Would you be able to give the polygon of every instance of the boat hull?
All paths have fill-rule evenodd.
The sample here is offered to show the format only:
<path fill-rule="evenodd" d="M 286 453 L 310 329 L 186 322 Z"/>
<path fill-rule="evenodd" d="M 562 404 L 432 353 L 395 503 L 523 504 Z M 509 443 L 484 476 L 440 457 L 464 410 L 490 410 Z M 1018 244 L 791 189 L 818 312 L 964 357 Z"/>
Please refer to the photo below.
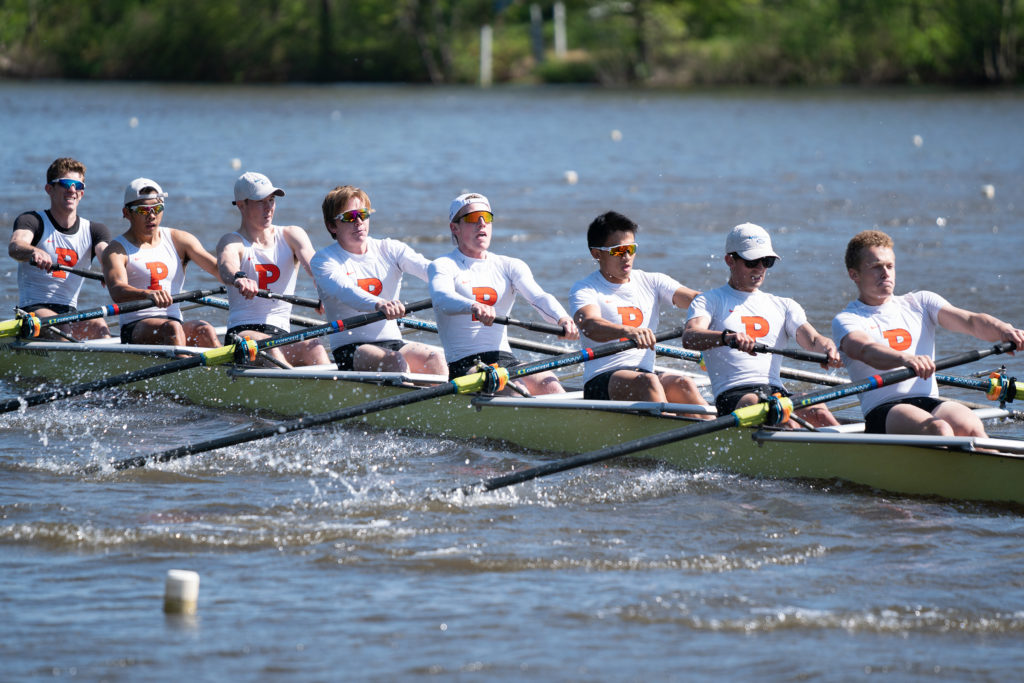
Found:
<path fill-rule="evenodd" d="M 636 457 L 653 458 L 687 470 L 715 469 L 757 477 L 843 480 L 896 493 L 940 496 L 952 499 L 1024 503 L 1024 458 L 1020 441 L 998 439 L 982 440 L 963 438 L 940 441 L 929 437 L 891 437 L 856 434 L 789 432 L 733 428 L 636 453 Z M 463 439 L 485 439 L 518 448 L 561 454 L 582 453 L 646 437 L 689 424 L 686 420 L 628 410 L 596 410 L 595 403 L 566 400 L 489 398 L 456 395 L 421 402 L 353 419 L 375 428 Z M 285 416 L 316 414 L 417 389 L 416 382 L 429 383 L 430 377 L 384 373 L 344 373 L 321 370 L 288 371 L 221 366 L 196 368 L 128 385 L 129 389 L 169 395 L 201 405 Z M 107 351 L 82 352 L 80 345 L 39 342 L 0 343 L 0 376 L 21 381 L 19 387 L 43 388 L 52 381 L 82 382 L 165 362 L 181 349 L 162 349 L 163 356 Z M 998 453 L 975 452 L 977 448 L 996 449 Z"/>

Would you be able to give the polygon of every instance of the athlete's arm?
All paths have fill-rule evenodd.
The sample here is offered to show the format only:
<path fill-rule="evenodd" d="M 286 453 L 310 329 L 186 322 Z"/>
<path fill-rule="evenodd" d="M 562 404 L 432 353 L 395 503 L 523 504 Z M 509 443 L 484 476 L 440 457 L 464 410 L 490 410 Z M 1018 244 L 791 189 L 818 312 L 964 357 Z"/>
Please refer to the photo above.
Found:
<path fill-rule="evenodd" d="M 102 252 L 101 263 L 107 288 L 112 300 L 116 303 L 146 299 L 151 300 L 155 306 L 166 307 L 173 303 L 170 293 L 163 289 L 153 290 L 136 288 L 129 284 L 126 267 L 128 259 L 127 253 L 119 243 L 113 242 Z"/>
<path fill-rule="evenodd" d="M 1012 325 L 985 313 L 978 313 L 948 305 L 940 309 L 938 316 L 938 321 L 941 326 L 955 332 L 971 335 L 984 341 L 995 342 L 1013 342 L 1018 350 L 1024 350 L 1024 330 L 1014 328 Z"/>
<path fill-rule="evenodd" d="M 905 367 L 914 371 L 917 376 L 927 380 L 935 371 L 934 359 L 927 355 L 919 355 L 904 353 L 891 348 L 887 345 L 876 342 L 866 333 L 862 331 L 850 331 L 840 342 L 840 348 L 849 358 L 860 361 L 872 367 L 883 370 Z"/>
<path fill-rule="evenodd" d="M 211 275 L 219 282 L 230 283 L 230 279 L 226 281 L 222 279 L 218 268 L 217 259 L 205 249 L 196 237 L 187 231 L 176 229 L 171 229 L 171 235 L 183 266 L 190 260 L 195 262 L 198 266 Z"/>
<path fill-rule="evenodd" d="M 842 363 L 835 345 L 831 339 L 821 334 L 809 323 L 804 322 L 796 331 L 796 340 L 800 346 L 809 351 L 814 351 L 826 354 L 829 357 L 827 363 L 820 364 L 823 368 L 832 367 L 841 367 Z"/>

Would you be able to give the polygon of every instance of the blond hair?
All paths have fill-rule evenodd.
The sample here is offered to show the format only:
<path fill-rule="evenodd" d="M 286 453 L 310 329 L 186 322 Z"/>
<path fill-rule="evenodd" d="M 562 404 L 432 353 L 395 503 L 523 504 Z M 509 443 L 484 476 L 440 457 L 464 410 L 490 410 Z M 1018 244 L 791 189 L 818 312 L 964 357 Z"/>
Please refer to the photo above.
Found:
<path fill-rule="evenodd" d="M 333 238 L 335 234 L 332 228 L 335 216 L 337 216 L 350 199 L 357 198 L 362 201 L 367 210 L 371 210 L 371 202 L 366 192 L 359 188 L 349 185 L 335 187 L 325 196 L 322 205 L 324 224 Z"/>

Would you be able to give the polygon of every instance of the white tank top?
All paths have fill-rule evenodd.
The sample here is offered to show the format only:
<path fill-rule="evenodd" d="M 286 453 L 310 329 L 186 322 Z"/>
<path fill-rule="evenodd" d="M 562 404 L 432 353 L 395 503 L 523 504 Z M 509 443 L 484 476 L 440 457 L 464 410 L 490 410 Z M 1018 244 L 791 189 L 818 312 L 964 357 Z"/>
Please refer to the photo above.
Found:
<path fill-rule="evenodd" d="M 251 279 L 258 283 L 259 288 L 280 294 L 294 294 L 298 272 L 296 256 L 279 229 L 275 226 L 272 230 L 273 243 L 266 249 L 260 249 L 238 232 L 233 233 L 241 237 L 243 249 L 240 269 Z M 232 287 L 228 291 L 229 308 L 228 328 L 250 324 L 266 324 L 290 331 L 289 317 L 293 306 L 286 302 L 258 297 L 248 300 L 240 294 L 236 288 Z"/>
<path fill-rule="evenodd" d="M 18 268 L 19 307 L 43 303 L 61 304 L 76 307 L 78 298 L 84 279 L 79 276 L 63 271 L 54 271 L 49 273 L 26 262 L 20 262 Z M 89 220 L 79 217 L 79 225 L 76 234 L 65 234 L 55 229 L 45 211 L 39 211 L 43 228 L 37 247 L 49 254 L 54 263 L 74 268 L 83 258 L 87 263 L 91 256 L 92 240 Z"/>
<path fill-rule="evenodd" d="M 139 248 L 120 235 L 114 238 L 125 250 L 128 256 L 126 267 L 128 284 L 139 289 L 166 290 L 173 295 L 181 292 L 184 280 L 184 269 L 179 256 L 174 246 L 170 228 L 159 227 L 159 241 L 153 248 Z M 119 322 L 123 325 L 146 318 L 159 317 L 169 317 L 181 320 L 180 306 L 175 303 L 165 309 L 153 306 L 138 311 L 121 314 Z"/>

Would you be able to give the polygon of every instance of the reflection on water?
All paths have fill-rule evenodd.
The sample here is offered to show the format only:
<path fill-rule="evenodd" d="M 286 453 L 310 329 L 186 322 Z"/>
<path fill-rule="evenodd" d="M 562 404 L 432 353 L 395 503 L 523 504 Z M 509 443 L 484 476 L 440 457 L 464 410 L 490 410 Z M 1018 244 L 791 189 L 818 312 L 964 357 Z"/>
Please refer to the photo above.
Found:
<path fill-rule="evenodd" d="M 337 425 L 193 456 L 154 469 L 83 474 L 85 466 L 243 429 L 252 415 L 198 408 L 159 397 L 113 392 L 8 414 L 0 423 L 0 554 L 7 599 L 0 603 L 0 655 L 12 679 L 37 675 L 160 679 L 168 676 L 329 679 L 348 672 L 379 679 L 445 674 L 468 678 L 618 679 L 680 677 L 852 678 L 865 672 L 1001 679 L 1018 672 L 1022 610 L 1007 589 L 1019 582 L 1019 509 L 896 497 L 839 482 L 773 481 L 615 461 L 478 497 L 445 496 L 453 486 L 548 461 L 549 455 Z M 75 155 L 89 166 L 83 214 L 120 230 L 119 196 L 133 176 L 154 177 L 171 193 L 165 223 L 194 230 L 209 249 L 239 220 L 230 202 L 235 158 L 285 188 L 277 219 L 306 226 L 318 247 L 329 243 L 318 212 L 323 194 L 339 182 L 361 185 L 374 199 L 373 234 L 401 237 L 432 258 L 449 250 L 445 214 L 449 198 L 468 188 L 489 194 L 496 213 L 494 250 L 526 259 L 543 285 L 564 300 L 570 285 L 594 268 L 582 240 L 590 218 L 613 207 L 641 222 L 639 268 L 667 272 L 701 290 L 724 281 L 721 242 L 728 227 L 750 219 L 770 229 L 784 260 L 772 270 L 769 290 L 799 299 L 820 330 L 853 294 L 840 262 L 846 240 L 859 229 L 878 226 L 897 237 L 900 288 L 935 288 L 960 305 L 1024 321 L 1013 264 L 998 257 L 1021 251 L 1022 99 L 1014 93 L 796 92 L 659 93 L 578 89 L 430 89 L 391 87 L 222 87 L 6 83 L 0 89 L 4 112 L 1 220 L 42 205 L 42 173 L 56 155 Z M 191 568 L 202 576 L 198 615 L 187 624 L 159 612 L 168 568 Z M 0 261 L 1 303 L 10 309 L 17 297 L 13 261 Z M 939 352 L 961 351 L 969 340 L 944 334 Z M 410 301 L 426 296 L 424 284 L 411 280 L 404 294 Z M 105 303 L 103 290 L 87 283 L 85 304 Z M 989 428 L 1020 437 L 1019 422 Z M 1020 359 L 1005 359 L 1013 374 L 1024 375 Z"/>

